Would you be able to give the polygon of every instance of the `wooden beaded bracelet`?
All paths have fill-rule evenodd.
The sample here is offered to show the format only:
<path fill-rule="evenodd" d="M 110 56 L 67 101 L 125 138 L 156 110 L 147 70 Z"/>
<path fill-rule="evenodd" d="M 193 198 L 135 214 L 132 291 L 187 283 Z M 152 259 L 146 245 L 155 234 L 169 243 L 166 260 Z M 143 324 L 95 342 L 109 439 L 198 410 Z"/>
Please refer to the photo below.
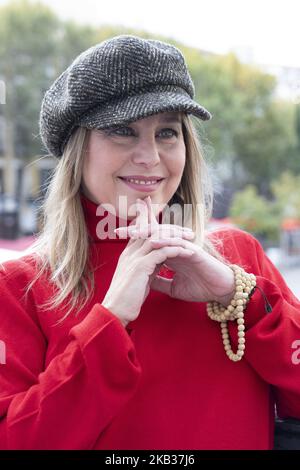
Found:
<path fill-rule="evenodd" d="M 223 342 L 226 353 L 230 360 L 235 362 L 241 360 L 244 354 L 245 348 L 245 338 L 244 311 L 249 300 L 252 292 L 256 285 L 256 276 L 251 273 L 247 273 L 244 269 L 237 265 L 232 264 L 228 266 L 233 270 L 235 279 L 235 294 L 230 304 L 226 307 L 219 303 L 214 301 L 207 303 L 207 312 L 210 319 L 220 322 Z M 238 328 L 238 348 L 236 353 L 233 352 L 231 348 L 227 323 L 230 320 L 237 320 Z"/>

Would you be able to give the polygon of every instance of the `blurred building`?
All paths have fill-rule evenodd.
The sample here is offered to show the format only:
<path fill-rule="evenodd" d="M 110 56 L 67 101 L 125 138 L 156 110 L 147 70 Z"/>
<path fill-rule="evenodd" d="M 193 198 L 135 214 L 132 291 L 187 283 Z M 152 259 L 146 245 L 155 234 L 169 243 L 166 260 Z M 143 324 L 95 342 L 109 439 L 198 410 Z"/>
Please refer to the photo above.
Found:
<path fill-rule="evenodd" d="M 56 164 L 55 159 L 50 157 L 37 158 L 28 163 L 16 158 L 12 160 L 14 187 L 13 194 L 6 192 L 5 178 L 7 174 L 5 171 L 6 160 L 4 156 L 0 156 L 0 238 L 5 239 L 15 239 L 22 235 L 31 235 L 39 229 L 39 207 L 43 199 L 48 183 Z"/>
<path fill-rule="evenodd" d="M 283 221 L 281 228 L 281 233 L 280 246 L 284 259 L 284 265 L 300 265 L 300 220 L 291 218 Z"/>

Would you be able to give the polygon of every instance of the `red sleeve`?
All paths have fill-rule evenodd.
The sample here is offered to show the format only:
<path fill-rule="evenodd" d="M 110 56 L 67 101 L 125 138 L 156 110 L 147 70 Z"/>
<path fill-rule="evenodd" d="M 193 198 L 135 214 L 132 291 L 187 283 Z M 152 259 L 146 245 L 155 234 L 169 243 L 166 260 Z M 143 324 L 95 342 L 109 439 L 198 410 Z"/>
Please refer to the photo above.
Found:
<path fill-rule="evenodd" d="M 18 300 L 16 289 L 9 289 L 6 283 L 0 275 L 1 304 L 0 311 L 0 339 L 6 347 L 6 361 L 0 365 L 0 449 L 91 449 L 101 433 L 135 392 L 141 371 L 135 355 L 135 349 L 130 337 L 118 318 L 100 304 L 96 304 L 83 321 L 71 329 L 69 335 L 70 340 L 64 352 L 54 357 L 45 370 L 43 366 L 47 347 L 46 340 L 32 312 Z"/>
<path fill-rule="evenodd" d="M 246 344 L 245 354 L 243 359 L 249 362 L 253 368 L 265 381 L 273 386 L 278 416 L 282 418 L 292 417 L 300 419 L 300 302 L 287 286 L 281 274 L 264 252 L 259 242 L 249 234 L 241 232 L 237 235 L 236 248 L 241 255 L 240 262 L 248 272 L 253 272 L 257 277 L 257 284 L 266 296 L 267 302 L 260 290 L 256 289 L 245 310 Z M 230 322 L 229 329 L 232 342 L 237 348 L 237 337 L 236 322 Z M 266 302 L 271 305 L 272 311 L 267 313 Z M 245 262 L 245 256 L 249 258 Z"/>

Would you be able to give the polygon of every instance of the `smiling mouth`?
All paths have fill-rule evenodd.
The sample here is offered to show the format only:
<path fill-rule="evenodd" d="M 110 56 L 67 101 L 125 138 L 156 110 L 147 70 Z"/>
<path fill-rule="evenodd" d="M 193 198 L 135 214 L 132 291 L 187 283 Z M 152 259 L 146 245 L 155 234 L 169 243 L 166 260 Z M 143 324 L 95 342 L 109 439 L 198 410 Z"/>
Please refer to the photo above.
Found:
<path fill-rule="evenodd" d="M 141 183 L 137 183 L 133 181 L 131 181 L 125 178 L 119 177 L 117 178 L 122 181 L 125 184 L 132 189 L 143 192 L 152 191 L 156 190 L 159 187 L 160 183 L 166 178 L 162 178 L 160 179 L 155 181 L 155 183 L 149 182 Z"/>
<path fill-rule="evenodd" d="M 120 179 L 127 182 L 135 184 L 146 185 L 152 183 L 150 184 L 154 184 L 164 179 L 164 178 L 157 179 L 150 181 L 152 180 L 145 181 L 145 183 L 141 183 L 141 182 L 132 178 L 118 177 Z M 154 181 L 155 183 L 152 182 Z M 143 181 L 142 179 L 141 181 Z"/>

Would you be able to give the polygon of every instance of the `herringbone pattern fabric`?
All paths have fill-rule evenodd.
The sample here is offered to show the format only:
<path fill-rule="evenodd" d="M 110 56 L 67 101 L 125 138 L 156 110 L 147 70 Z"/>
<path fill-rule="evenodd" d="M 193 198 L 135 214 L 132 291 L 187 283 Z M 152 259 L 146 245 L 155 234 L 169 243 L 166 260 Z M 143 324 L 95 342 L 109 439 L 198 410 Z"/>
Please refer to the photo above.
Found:
<path fill-rule="evenodd" d="M 50 153 L 58 157 L 62 155 L 65 145 L 75 128 L 79 126 L 101 129 L 131 122 L 160 112 L 171 111 L 182 111 L 190 113 L 203 120 L 211 119 L 211 115 L 205 108 L 193 100 L 195 92 L 193 83 L 182 54 L 176 47 L 160 41 L 145 39 L 129 35 L 121 35 L 102 42 L 81 53 L 73 62 L 56 80 L 45 94 L 42 104 L 40 116 L 40 134 L 44 144 Z"/>

